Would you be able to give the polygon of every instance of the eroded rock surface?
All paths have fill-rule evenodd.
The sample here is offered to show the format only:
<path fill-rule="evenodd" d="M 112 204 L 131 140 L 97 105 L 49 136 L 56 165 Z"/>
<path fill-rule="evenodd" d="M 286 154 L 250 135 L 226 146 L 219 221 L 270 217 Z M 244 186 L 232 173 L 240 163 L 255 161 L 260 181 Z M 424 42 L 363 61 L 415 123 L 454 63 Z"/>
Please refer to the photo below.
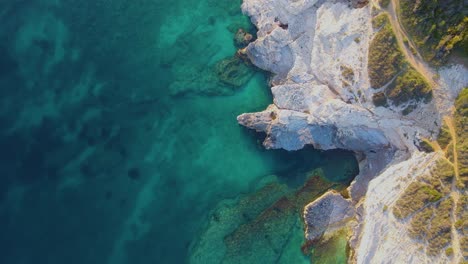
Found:
<path fill-rule="evenodd" d="M 405 139 L 405 134 L 416 134 L 429 135 L 428 129 L 419 129 L 411 119 L 403 120 L 399 114 L 383 108 L 377 110 L 372 103 L 372 91 L 370 91 L 367 70 L 367 57 L 369 41 L 371 37 L 370 8 L 352 8 L 348 1 L 300 1 L 292 3 L 288 1 L 248 0 L 243 3 L 243 11 L 250 16 L 258 28 L 258 39 L 246 47 L 246 53 L 255 65 L 276 75 L 272 79 L 274 102 L 265 112 L 244 114 L 238 117 L 238 123 L 267 134 L 264 144 L 267 148 L 299 149 L 306 145 L 312 145 L 316 148 L 323 149 L 342 148 L 355 151 L 364 152 L 381 150 L 413 148 L 414 143 Z"/>
<path fill-rule="evenodd" d="M 320 239 L 323 234 L 327 231 L 329 232 L 337 228 L 341 228 L 343 222 L 354 216 L 354 207 L 351 201 L 343 198 L 340 194 L 333 191 L 329 191 L 321 197 L 313 202 L 307 205 L 304 210 L 304 220 L 306 224 L 306 239 L 313 241 Z"/>

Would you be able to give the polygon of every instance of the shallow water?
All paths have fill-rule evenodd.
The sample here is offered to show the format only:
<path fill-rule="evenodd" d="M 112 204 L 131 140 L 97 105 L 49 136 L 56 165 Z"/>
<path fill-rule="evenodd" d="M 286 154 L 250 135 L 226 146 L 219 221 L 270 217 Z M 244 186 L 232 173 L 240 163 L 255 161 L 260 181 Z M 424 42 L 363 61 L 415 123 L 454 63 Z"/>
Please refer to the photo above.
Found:
<path fill-rule="evenodd" d="M 350 172 L 357 168 L 352 154 L 338 151 L 323 153 L 310 148 L 292 153 L 280 150 L 268 151 L 261 146 L 261 136 L 236 125 L 236 116 L 240 113 L 264 109 L 271 101 L 265 73 L 251 69 L 252 78 L 244 86 L 234 87 L 223 84 L 216 70 L 219 61 L 233 56 L 236 50 L 232 36 L 239 27 L 252 27 L 240 11 L 240 1 L 191 0 L 181 1 L 137 0 L 83 0 L 5 0 L 0 3 L 0 17 L 3 25 L 0 29 L 0 116 L 1 132 L 0 173 L 2 177 L 0 187 L 0 263 L 186 263 L 205 231 L 210 218 L 221 204 L 254 194 L 269 175 L 276 175 L 275 182 L 285 185 L 291 192 L 301 186 L 314 169 L 321 168 L 329 180 L 348 182 Z M 296 213 L 293 244 L 283 249 L 286 256 L 308 262 L 300 252 L 302 225 Z"/>

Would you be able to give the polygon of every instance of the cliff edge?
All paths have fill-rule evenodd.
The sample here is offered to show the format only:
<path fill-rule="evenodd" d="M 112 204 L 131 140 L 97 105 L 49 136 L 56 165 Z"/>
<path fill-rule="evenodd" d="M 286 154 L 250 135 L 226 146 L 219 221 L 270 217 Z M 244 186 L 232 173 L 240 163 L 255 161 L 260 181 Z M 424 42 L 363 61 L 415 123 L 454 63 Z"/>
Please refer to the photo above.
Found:
<path fill-rule="evenodd" d="M 242 114 L 237 118 L 240 124 L 265 134 L 264 147 L 271 149 L 297 150 L 311 144 L 317 149 L 347 149 L 355 152 L 360 164 L 360 172 L 349 188 L 350 197 L 317 200 L 305 208 L 315 208 L 317 201 L 337 202 L 336 207 L 328 203 L 329 208 L 341 208 L 349 202 L 354 208 L 342 213 L 347 221 L 336 219 L 340 214 L 334 213 L 333 219 L 349 230 L 349 243 L 352 249 L 350 260 L 359 263 L 396 263 L 400 261 L 407 263 L 439 263 L 456 262 L 464 258 L 463 246 L 456 230 L 451 229 L 451 244 L 445 243 L 441 249 L 452 248 L 452 254 L 442 254 L 440 250 L 433 250 L 429 243 L 419 243 L 411 234 L 411 220 L 415 212 L 403 217 L 396 217 L 392 210 L 399 207 L 399 200 L 412 183 L 419 181 L 446 156 L 441 149 L 424 152 L 428 141 L 435 140 L 446 118 L 453 115 L 453 103 L 463 87 L 468 86 L 468 70 L 460 65 L 455 65 L 433 69 L 411 51 L 404 31 L 398 28 L 399 22 L 394 1 L 387 7 L 381 7 L 378 2 L 335 0 L 244 0 L 242 8 L 258 29 L 257 39 L 241 51 L 258 67 L 272 73 L 271 83 L 274 102 L 263 112 Z M 466 188 L 462 186 L 446 193 L 436 189 L 443 197 L 452 197 L 453 193 L 466 195 Z M 314 211 L 306 210 L 304 219 L 308 228 L 312 227 Z M 433 201 L 435 208 L 441 207 L 442 200 Z M 389 255 L 398 259 L 388 260 Z"/>

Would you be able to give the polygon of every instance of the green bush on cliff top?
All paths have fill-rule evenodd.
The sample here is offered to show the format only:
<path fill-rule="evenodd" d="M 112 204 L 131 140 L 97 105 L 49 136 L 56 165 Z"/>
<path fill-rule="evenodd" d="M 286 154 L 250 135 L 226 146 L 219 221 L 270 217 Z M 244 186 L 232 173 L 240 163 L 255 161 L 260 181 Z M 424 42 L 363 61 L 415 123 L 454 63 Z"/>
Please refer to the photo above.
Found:
<path fill-rule="evenodd" d="M 402 68 L 403 58 L 404 58 L 402 53 L 398 46 L 397 41 L 389 21 L 388 15 L 381 14 L 374 18 L 373 23 L 374 27 L 378 28 L 382 27 L 379 32 L 377 32 L 372 41 L 369 48 L 369 57 L 368 68 L 371 86 L 376 89 L 380 88 L 391 81 Z"/>

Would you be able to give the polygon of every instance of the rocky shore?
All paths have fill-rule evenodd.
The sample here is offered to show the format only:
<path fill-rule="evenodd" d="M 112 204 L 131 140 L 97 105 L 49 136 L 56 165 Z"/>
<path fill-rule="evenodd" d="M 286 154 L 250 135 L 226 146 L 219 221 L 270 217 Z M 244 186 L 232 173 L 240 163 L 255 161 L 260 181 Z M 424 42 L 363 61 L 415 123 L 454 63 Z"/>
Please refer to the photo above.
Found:
<path fill-rule="evenodd" d="M 396 263 L 441 263 L 454 262 L 462 258 L 462 252 L 456 252 L 454 257 L 438 254 L 429 258 L 426 251 L 426 245 L 420 245 L 410 238 L 407 230 L 409 224 L 398 220 L 390 211 L 409 184 L 425 172 L 419 168 L 423 164 L 428 167 L 435 161 L 434 154 L 421 152 L 423 139 L 435 139 L 445 116 L 450 115 L 453 103 L 458 94 L 468 83 L 468 70 L 462 66 L 456 65 L 439 68 L 436 80 L 429 80 L 433 86 L 433 100 L 429 102 L 417 102 L 412 112 L 402 114 L 402 110 L 409 105 L 382 107 L 375 106 L 372 99 L 376 90 L 370 87 L 368 68 L 369 47 L 376 30 L 372 28 L 373 9 L 378 3 L 364 1 L 314 0 L 289 1 L 285 0 L 244 0 L 242 8 L 258 29 L 257 39 L 242 50 L 257 67 L 272 73 L 271 84 L 273 103 L 263 112 L 241 114 L 237 119 L 241 125 L 267 134 L 263 144 L 269 149 L 297 150 L 311 144 L 317 149 L 344 149 L 354 151 L 360 163 L 360 172 L 349 188 L 349 197 L 343 197 L 337 193 L 328 193 L 305 207 L 306 239 L 317 240 L 325 233 L 331 233 L 344 228 L 348 231 L 348 242 L 351 247 L 350 261 L 360 263 L 386 263 L 385 258 L 391 255 L 397 258 Z"/>

